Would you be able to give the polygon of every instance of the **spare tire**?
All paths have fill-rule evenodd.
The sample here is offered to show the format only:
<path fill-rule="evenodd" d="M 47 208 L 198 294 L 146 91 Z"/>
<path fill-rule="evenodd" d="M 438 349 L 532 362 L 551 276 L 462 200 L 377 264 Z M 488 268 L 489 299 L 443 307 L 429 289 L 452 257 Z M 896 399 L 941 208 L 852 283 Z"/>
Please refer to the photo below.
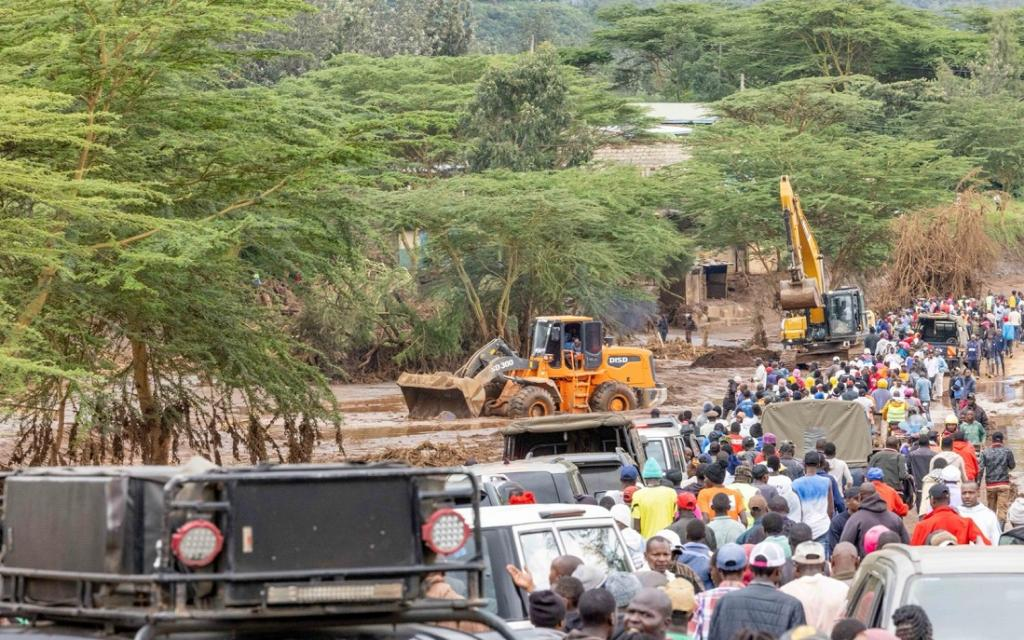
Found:
<path fill-rule="evenodd" d="M 589 403 L 592 410 L 596 412 L 613 412 L 628 411 L 634 409 L 637 403 L 636 394 L 625 383 L 608 381 L 599 385 L 592 395 Z"/>
<path fill-rule="evenodd" d="M 539 386 L 528 385 L 521 388 L 509 401 L 508 416 L 512 418 L 529 418 L 553 415 L 556 410 L 555 399 L 549 391 Z"/>

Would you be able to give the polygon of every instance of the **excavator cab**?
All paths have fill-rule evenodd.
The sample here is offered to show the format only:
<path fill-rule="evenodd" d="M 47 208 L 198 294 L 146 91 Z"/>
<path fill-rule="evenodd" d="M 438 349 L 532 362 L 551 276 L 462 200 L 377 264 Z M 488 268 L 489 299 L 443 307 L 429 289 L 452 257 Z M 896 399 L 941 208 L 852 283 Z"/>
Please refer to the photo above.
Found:
<path fill-rule="evenodd" d="M 836 339 L 844 338 L 848 339 L 855 338 L 867 330 L 863 294 L 859 289 L 850 287 L 827 293 L 825 297 L 829 334 Z"/>

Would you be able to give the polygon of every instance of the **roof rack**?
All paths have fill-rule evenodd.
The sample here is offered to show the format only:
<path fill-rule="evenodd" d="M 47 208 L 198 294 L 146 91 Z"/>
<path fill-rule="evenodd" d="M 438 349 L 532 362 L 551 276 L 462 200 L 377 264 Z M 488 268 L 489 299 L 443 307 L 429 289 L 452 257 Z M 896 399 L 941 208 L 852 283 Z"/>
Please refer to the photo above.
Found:
<path fill-rule="evenodd" d="M 166 467 L 30 469 L 4 477 L 4 537 L 0 568 L 0 617 L 14 617 L 137 630 L 137 638 L 217 629 L 318 627 L 469 620 L 485 624 L 510 640 L 511 633 L 501 620 L 484 609 L 482 535 L 452 509 L 458 498 L 479 521 L 479 490 L 476 478 L 464 469 L 429 469 L 387 465 L 340 464 L 336 465 L 287 465 L 207 470 L 193 473 Z M 465 582 L 465 600 L 426 599 L 422 592 L 427 575 L 457 573 Z M 460 474 L 468 481 L 445 487 L 447 479 Z"/>

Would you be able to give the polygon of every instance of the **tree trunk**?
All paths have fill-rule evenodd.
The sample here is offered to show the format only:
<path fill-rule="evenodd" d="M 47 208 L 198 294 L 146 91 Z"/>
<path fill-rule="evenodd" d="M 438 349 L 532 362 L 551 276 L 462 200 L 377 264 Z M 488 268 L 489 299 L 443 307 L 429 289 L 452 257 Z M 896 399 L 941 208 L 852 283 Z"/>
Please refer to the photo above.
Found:
<path fill-rule="evenodd" d="M 161 423 L 160 414 L 150 381 L 148 347 L 144 343 L 133 337 L 130 341 L 132 353 L 132 363 L 133 377 L 141 415 L 143 431 L 142 442 L 142 456 L 144 464 L 152 464 L 165 465 L 170 463 L 170 435 Z"/>

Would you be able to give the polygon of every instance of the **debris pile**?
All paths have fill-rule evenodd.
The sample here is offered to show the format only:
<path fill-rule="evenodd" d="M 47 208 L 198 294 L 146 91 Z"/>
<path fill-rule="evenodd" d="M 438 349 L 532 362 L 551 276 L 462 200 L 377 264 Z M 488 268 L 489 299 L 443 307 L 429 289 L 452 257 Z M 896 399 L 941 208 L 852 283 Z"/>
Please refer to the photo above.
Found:
<path fill-rule="evenodd" d="M 683 360 L 692 360 L 709 352 L 711 349 L 688 343 L 684 340 L 680 339 L 669 340 L 663 343 L 654 338 L 653 340 L 649 340 L 645 346 L 651 351 L 656 358 L 663 358 Z"/>
<path fill-rule="evenodd" d="M 899 308 L 907 301 L 918 297 L 974 295 L 983 289 L 985 276 L 999 255 L 999 245 L 989 234 L 988 218 L 991 213 L 1002 211 L 1008 197 L 1004 194 L 1000 200 L 969 189 L 956 194 L 954 203 L 912 212 L 896 220 L 893 225 L 896 237 L 880 291 L 872 299 L 872 306 L 880 309 Z"/>
<path fill-rule="evenodd" d="M 501 452 L 501 444 L 491 439 L 481 438 L 464 439 L 459 437 L 454 443 L 448 443 L 427 441 L 412 447 L 388 447 L 378 452 L 365 457 L 366 462 L 380 462 L 385 461 L 406 463 L 413 466 L 434 467 L 461 466 L 470 461 L 481 462 L 490 462 L 500 460 Z"/>
<path fill-rule="evenodd" d="M 747 349 L 736 347 L 720 347 L 712 349 L 693 360 L 690 367 L 719 368 L 735 368 L 754 367 L 756 358 L 760 358 L 766 362 L 779 359 L 779 352 L 766 349 Z"/>

